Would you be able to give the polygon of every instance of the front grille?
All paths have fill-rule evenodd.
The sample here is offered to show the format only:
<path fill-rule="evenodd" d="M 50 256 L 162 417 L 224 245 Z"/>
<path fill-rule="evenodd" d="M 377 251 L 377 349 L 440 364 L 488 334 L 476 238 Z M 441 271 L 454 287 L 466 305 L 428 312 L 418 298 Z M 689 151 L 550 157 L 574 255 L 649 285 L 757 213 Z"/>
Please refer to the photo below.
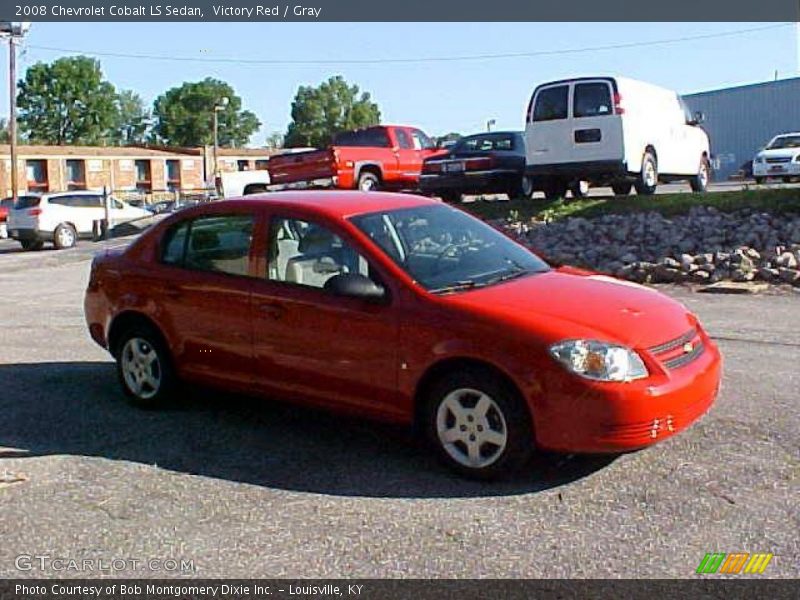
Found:
<path fill-rule="evenodd" d="M 652 347 L 648 349 L 666 368 L 671 370 L 679 368 L 689 364 L 702 355 L 705 349 L 702 341 L 696 329 L 692 329 L 676 338 Z M 687 344 L 691 345 L 687 352 Z"/>
<path fill-rule="evenodd" d="M 771 164 L 775 164 L 786 163 L 791 162 L 791 157 L 772 157 L 766 159 L 766 162 Z"/>

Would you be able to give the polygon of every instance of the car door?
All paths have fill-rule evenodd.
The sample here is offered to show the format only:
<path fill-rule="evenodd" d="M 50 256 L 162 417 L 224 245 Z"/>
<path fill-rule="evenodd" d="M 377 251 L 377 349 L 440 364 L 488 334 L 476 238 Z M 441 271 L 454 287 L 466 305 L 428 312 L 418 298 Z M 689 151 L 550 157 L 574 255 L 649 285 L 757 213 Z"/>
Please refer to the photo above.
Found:
<path fill-rule="evenodd" d="M 251 289 L 253 281 L 251 259 L 252 241 L 256 218 L 250 211 L 201 216 L 179 222 L 167 231 L 161 245 L 160 264 L 148 292 L 163 319 L 172 345 L 171 349 L 181 375 L 190 379 L 230 385 L 239 388 L 249 388 L 252 383 Z"/>
<path fill-rule="evenodd" d="M 394 129 L 394 133 L 396 140 L 396 152 L 398 159 L 398 170 L 399 180 L 405 184 L 414 184 L 418 182 L 419 176 L 422 166 L 421 150 L 415 146 L 415 141 L 411 134 L 410 130 L 398 127 Z"/>
<path fill-rule="evenodd" d="M 253 286 L 254 360 L 256 383 L 265 392 L 322 405 L 338 405 L 377 415 L 397 413 L 397 350 L 398 320 L 392 302 L 380 303 L 334 295 L 325 289 L 325 282 L 340 273 L 360 273 L 383 283 L 382 278 L 365 257 L 333 224 L 286 212 L 270 216 L 266 232 L 266 263 L 264 277 Z"/>
<path fill-rule="evenodd" d="M 78 234 L 84 235 L 89 234 L 93 231 L 93 221 L 103 219 L 102 196 L 87 194 L 76 194 L 72 195 L 49 196 L 48 204 L 52 212 L 50 217 L 54 223 L 70 223 L 74 225 Z"/>
<path fill-rule="evenodd" d="M 534 95 L 526 129 L 527 164 L 532 165 L 549 165 L 570 163 L 572 154 L 571 130 L 568 122 L 569 110 L 570 86 L 568 82 L 554 85 L 548 85 L 538 88 Z"/>
<path fill-rule="evenodd" d="M 614 101 L 614 91 L 610 80 L 603 79 L 576 82 L 573 87 L 572 98 L 572 111 L 570 119 L 572 154 L 572 161 L 589 163 L 621 160 L 623 156 L 623 136 L 622 115 L 615 114 Z"/>

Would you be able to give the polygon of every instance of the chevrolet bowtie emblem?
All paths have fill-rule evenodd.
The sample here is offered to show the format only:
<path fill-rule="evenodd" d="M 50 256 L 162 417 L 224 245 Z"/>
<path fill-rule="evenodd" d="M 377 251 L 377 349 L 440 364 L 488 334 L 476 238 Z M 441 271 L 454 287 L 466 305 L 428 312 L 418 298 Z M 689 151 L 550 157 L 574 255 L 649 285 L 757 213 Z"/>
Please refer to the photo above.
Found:
<path fill-rule="evenodd" d="M 683 349 L 684 353 L 688 353 L 687 354 L 692 352 L 694 348 L 693 343 L 689 342 L 683 345 Z"/>

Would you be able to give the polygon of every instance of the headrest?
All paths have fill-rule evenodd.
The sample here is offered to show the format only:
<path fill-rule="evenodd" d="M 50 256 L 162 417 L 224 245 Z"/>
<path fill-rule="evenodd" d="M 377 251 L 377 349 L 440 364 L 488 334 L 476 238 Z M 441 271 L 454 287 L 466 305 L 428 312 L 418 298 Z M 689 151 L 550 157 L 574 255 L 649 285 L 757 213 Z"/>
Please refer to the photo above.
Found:
<path fill-rule="evenodd" d="M 191 249 L 201 251 L 216 248 L 219 246 L 219 237 L 216 231 L 210 230 L 199 230 L 195 231 L 192 231 L 191 238 Z"/>
<path fill-rule="evenodd" d="M 334 235 L 326 229 L 318 227 L 314 227 L 308 230 L 299 243 L 298 250 L 303 253 L 315 253 L 328 251 L 332 248 L 334 240 Z"/>

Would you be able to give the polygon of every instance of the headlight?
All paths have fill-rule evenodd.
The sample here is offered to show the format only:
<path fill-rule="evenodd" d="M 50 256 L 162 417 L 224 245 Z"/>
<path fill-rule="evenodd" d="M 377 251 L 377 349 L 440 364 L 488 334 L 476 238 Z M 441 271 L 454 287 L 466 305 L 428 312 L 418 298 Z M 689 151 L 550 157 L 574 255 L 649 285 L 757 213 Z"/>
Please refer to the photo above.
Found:
<path fill-rule="evenodd" d="M 578 375 L 589 379 L 601 381 L 629 381 L 646 377 L 648 372 L 640 356 L 634 351 L 626 347 L 593 340 L 568 340 L 555 344 L 549 348 L 552 356 L 569 370 Z"/>
<path fill-rule="evenodd" d="M 758 164 L 762 164 L 766 161 L 765 160 L 763 156 L 756 156 L 753 161 L 753 162 Z"/>

